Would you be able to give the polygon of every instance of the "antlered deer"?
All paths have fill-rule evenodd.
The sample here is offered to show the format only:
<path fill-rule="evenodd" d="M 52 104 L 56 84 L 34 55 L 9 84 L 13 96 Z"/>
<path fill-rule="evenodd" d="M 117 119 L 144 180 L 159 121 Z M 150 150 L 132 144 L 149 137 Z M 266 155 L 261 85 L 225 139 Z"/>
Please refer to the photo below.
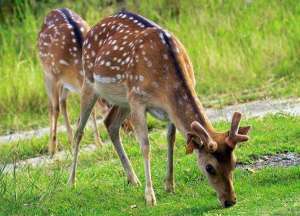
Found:
<path fill-rule="evenodd" d="M 152 185 L 150 163 L 150 148 L 146 118 L 147 112 L 160 119 L 169 121 L 168 136 L 168 161 L 166 181 L 165 185 L 167 191 L 174 191 L 173 158 L 173 151 L 175 139 L 176 127 L 187 138 L 187 153 L 195 152 L 197 156 L 199 165 L 218 194 L 219 199 L 223 206 L 228 207 L 234 205 L 236 201 L 233 185 L 232 172 L 235 167 L 234 149 L 237 143 L 249 140 L 247 134 L 250 127 L 239 127 L 241 113 L 235 113 L 232 118 L 231 129 L 226 132 L 217 132 L 207 117 L 195 91 L 195 79 L 192 65 L 184 48 L 177 38 L 152 22 L 141 16 L 126 11 L 122 11 L 115 15 L 104 19 L 90 30 L 87 35 L 83 47 L 83 56 L 85 75 L 82 93 L 80 120 L 74 139 L 74 158 L 69 179 L 69 184 L 74 184 L 76 167 L 79 145 L 86 122 L 98 97 L 102 97 L 114 105 L 107 116 L 105 122 L 108 132 L 128 177 L 128 181 L 136 186 L 139 181 L 122 146 L 119 135 L 119 129 L 122 122 L 130 112 L 132 116 L 132 122 L 143 153 L 146 180 L 145 197 L 147 204 L 154 205 L 156 200 Z"/>
<path fill-rule="evenodd" d="M 50 133 L 50 141 L 48 149 L 51 156 L 56 152 L 57 146 L 56 129 L 57 131 L 57 119 L 59 114 L 59 110 L 61 109 L 66 125 L 69 143 L 72 143 L 72 130 L 69 122 L 66 105 L 67 96 L 69 91 L 80 93 L 83 82 L 82 57 L 82 46 L 84 38 L 89 29 L 88 25 L 81 17 L 71 10 L 63 8 L 64 9 L 59 9 L 53 10 L 45 17 L 43 25 L 38 37 L 38 45 L 40 58 L 44 69 L 44 79 L 49 101 L 49 115 L 51 124 Z M 94 111 L 92 117 L 96 144 L 101 145 L 101 141 L 98 134 Z M 106 109 L 106 105 L 99 99 L 103 113 Z"/>

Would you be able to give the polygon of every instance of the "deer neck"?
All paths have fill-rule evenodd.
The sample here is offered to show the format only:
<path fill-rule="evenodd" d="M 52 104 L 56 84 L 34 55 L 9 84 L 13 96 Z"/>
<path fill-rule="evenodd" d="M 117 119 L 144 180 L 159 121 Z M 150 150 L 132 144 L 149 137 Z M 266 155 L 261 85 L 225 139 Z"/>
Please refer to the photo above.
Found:
<path fill-rule="evenodd" d="M 171 98 L 170 103 L 169 111 L 170 109 L 169 115 L 172 121 L 179 130 L 186 136 L 191 130 L 191 123 L 194 121 L 198 121 L 207 131 L 211 135 L 215 134 L 216 132 L 206 114 L 203 107 L 196 94 L 194 89 L 180 88 L 173 92 Z"/>

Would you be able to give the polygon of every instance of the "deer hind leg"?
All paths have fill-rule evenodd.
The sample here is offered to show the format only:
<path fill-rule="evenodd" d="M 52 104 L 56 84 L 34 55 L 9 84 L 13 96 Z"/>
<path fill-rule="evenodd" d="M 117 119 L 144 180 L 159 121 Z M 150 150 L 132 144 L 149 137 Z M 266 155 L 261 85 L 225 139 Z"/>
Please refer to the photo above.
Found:
<path fill-rule="evenodd" d="M 57 121 L 59 114 L 59 93 L 57 81 L 56 83 L 55 80 L 49 78 L 45 78 L 45 84 L 49 102 L 48 105 L 49 114 L 50 126 L 50 138 L 48 146 L 48 150 L 50 157 L 54 157 L 53 156 L 57 150 Z"/>
<path fill-rule="evenodd" d="M 140 183 L 134 171 L 121 142 L 119 131 L 123 121 L 127 117 L 129 113 L 129 109 L 123 108 L 121 108 L 117 106 L 113 106 L 110 110 L 104 121 L 104 123 L 108 131 L 109 135 L 111 139 L 123 166 L 124 169 L 127 175 L 128 182 L 136 186 L 140 185 Z"/>
<path fill-rule="evenodd" d="M 156 205 L 156 199 L 155 194 L 153 188 L 151 176 L 150 154 L 150 145 L 148 137 L 148 131 L 146 117 L 146 111 L 145 106 L 139 103 L 133 102 L 130 104 L 132 116 L 131 120 L 136 134 L 136 136 L 140 144 L 141 149 L 144 159 L 144 166 L 146 181 L 145 194 L 145 198 L 146 204 L 151 206 Z"/>
<path fill-rule="evenodd" d="M 81 103 L 80 112 L 80 117 L 79 119 L 77 128 L 74 136 L 73 143 L 73 161 L 71 167 L 70 174 L 68 182 L 69 185 L 73 186 L 75 183 L 76 170 L 78 157 L 79 147 L 80 142 L 83 135 L 83 132 L 88 119 L 96 102 L 98 97 L 95 93 L 92 86 L 88 83 L 85 81 L 82 88 L 81 94 L 81 98 L 80 105 Z"/>
<path fill-rule="evenodd" d="M 94 135 L 95 144 L 98 146 L 102 146 L 103 144 L 100 138 L 97 127 L 96 116 L 96 110 L 94 109 L 93 108 L 91 117 L 92 123 L 92 124 Z"/>
<path fill-rule="evenodd" d="M 71 146 L 72 143 L 73 136 L 72 129 L 72 128 L 70 124 L 68 115 L 67 110 L 67 99 L 69 91 L 66 89 L 62 87 L 61 89 L 60 100 L 60 106 L 62 114 L 64 118 L 66 128 L 68 137 L 68 141 Z"/>
<path fill-rule="evenodd" d="M 174 148 L 176 133 L 176 128 L 174 124 L 170 123 L 168 126 L 167 139 L 168 146 L 167 161 L 167 170 L 165 182 L 165 190 L 168 192 L 174 192 L 175 190 L 174 176 L 173 169 L 173 162 Z"/>

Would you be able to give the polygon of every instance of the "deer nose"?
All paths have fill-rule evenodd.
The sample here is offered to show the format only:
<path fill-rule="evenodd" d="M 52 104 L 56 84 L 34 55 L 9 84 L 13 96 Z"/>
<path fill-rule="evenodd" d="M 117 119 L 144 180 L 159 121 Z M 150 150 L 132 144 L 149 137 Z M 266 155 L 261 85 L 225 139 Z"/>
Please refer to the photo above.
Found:
<path fill-rule="evenodd" d="M 224 205 L 225 209 L 226 208 L 230 207 L 236 204 L 236 201 L 235 200 L 229 201 L 231 200 L 225 200 Z"/>

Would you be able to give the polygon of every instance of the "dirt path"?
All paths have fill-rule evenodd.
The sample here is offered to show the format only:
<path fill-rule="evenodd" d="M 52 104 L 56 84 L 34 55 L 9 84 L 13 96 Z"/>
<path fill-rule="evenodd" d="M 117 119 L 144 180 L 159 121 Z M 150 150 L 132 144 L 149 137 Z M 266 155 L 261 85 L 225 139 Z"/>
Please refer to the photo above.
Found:
<path fill-rule="evenodd" d="M 35 168 L 53 164 L 58 161 L 63 161 L 69 159 L 73 158 L 72 157 L 71 153 L 68 151 L 60 151 L 53 156 L 53 158 L 51 158 L 47 155 L 40 156 L 16 162 L 17 163 L 5 164 L 6 165 L 0 164 L 0 170 L 4 173 L 9 173 L 13 172 L 14 169 L 20 169 L 25 168 L 29 166 L 33 168 Z M 91 144 L 85 146 L 80 149 L 80 153 L 86 153 L 93 152 L 98 148 L 95 144 Z"/>
<path fill-rule="evenodd" d="M 232 116 L 233 112 L 238 111 L 242 112 L 246 118 L 263 116 L 270 113 L 275 113 L 282 112 L 294 115 L 300 115 L 300 98 L 295 99 L 279 100 L 272 100 L 256 101 L 243 104 L 228 106 L 222 109 L 207 109 L 207 113 L 209 117 L 212 121 L 226 120 L 230 120 Z M 6 135 L 4 136 L 0 136 L 0 145 L 4 143 L 12 142 L 16 142 L 20 140 L 24 140 L 28 139 L 41 137 L 49 133 L 49 128 L 43 128 L 37 130 L 27 131 Z M 65 126 L 60 126 L 58 129 L 59 132 L 65 132 Z M 102 121 L 98 121 L 99 124 Z"/>
<path fill-rule="evenodd" d="M 213 121 L 226 120 L 230 120 L 233 112 L 238 111 L 242 112 L 246 118 L 255 117 L 261 117 L 267 114 L 272 113 L 276 113 L 281 112 L 300 116 L 300 99 L 288 100 L 274 100 L 258 101 L 242 104 L 229 106 L 219 110 L 213 109 L 207 109 L 208 117 Z M 300 165 L 300 154 L 287 153 L 285 154 L 280 154 L 273 156 L 265 156 L 261 158 L 253 164 L 247 165 L 239 165 L 240 168 L 259 168 L 267 166 L 277 166 Z M 65 151 L 61 151 L 55 155 L 53 159 L 51 159 L 47 156 L 43 156 L 32 158 L 26 160 L 20 161 L 14 164 L 0 165 L 0 170 L 3 170 L 3 172 L 10 172 L 14 170 L 15 167 L 20 168 L 28 166 L 35 167 L 40 167 L 46 165 L 52 164 L 56 161 L 67 160 L 65 159 L 70 158 L 70 153 Z M 15 141 L 27 139 L 31 139 L 33 137 L 39 137 L 43 136 L 47 134 L 50 128 L 44 128 L 34 131 L 22 132 L 18 133 L 0 137 L 0 144 Z M 81 148 L 81 152 L 86 152 L 86 153 L 95 151 L 98 146 L 91 144 Z M 65 131 L 65 127 L 60 126 L 58 131 Z"/>

